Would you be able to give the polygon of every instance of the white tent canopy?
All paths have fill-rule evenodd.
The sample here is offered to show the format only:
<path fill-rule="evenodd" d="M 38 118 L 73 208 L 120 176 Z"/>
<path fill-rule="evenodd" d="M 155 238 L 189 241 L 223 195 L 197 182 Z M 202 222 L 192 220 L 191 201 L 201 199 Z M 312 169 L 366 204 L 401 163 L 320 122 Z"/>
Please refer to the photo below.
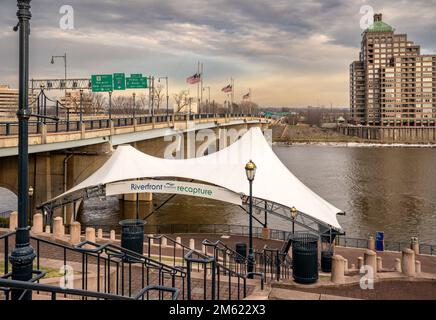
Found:
<path fill-rule="evenodd" d="M 288 170 L 275 154 L 264 137 L 260 128 L 252 128 L 237 141 L 225 149 L 209 155 L 197 158 L 177 160 L 157 158 L 143 153 L 130 146 L 119 146 L 108 161 L 98 170 L 80 184 L 52 200 L 63 198 L 75 192 L 93 187 L 129 180 L 147 178 L 181 178 L 190 179 L 215 185 L 239 194 L 249 195 L 249 187 L 244 168 L 247 162 L 251 160 L 256 164 L 257 168 L 255 179 L 253 183 L 253 194 L 255 198 L 273 202 L 289 208 L 294 207 L 300 212 L 320 222 L 339 230 L 341 229 L 336 216 L 343 212 L 326 201 L 309 189 Z"/>

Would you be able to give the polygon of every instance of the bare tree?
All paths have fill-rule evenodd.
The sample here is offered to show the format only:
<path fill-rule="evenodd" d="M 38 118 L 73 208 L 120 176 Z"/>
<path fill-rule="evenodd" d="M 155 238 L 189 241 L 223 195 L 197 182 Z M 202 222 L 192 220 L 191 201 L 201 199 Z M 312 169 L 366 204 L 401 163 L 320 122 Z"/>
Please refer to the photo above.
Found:
<path fill-rule="evenodd" d="M 156 108 L 158 114 L 161 106 L 164 97 L 164 93 L 163 86 L 159 85 L 157 86 L 156 86 L 154 90 L 154 101 Z"/>
<path fill-rule="evenodd" d="M 149 102 L 148 95 L 143 93 L 143 94 L 138 95 L 135 102 L 137 110 L 141 111 L 142 112 L 140 113 L 145 112 L 146 108 L 148 111 L 149 107 Z"/>
<path fill-rule="evenodd" d="M 183 90 L 178 93 L 174 95 L 174 99 L 176 104 L 176 113 L 180 112 L 182 109 L 189 105 L 191 97 L 190 99 L 190 96 L 189 91 L 185 90 Z"/>

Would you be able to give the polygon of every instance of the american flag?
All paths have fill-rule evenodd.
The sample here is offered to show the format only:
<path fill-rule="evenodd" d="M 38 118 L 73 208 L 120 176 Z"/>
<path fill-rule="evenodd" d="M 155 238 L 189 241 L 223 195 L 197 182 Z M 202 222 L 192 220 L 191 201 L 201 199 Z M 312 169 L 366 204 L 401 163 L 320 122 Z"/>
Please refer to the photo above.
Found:
<path fill-rule="evenodd" d="M 233 89 L 231 85 L 229 85 L 225 87 L 221 90 L 226 93 L 232 92 L 232 88 Z"/>
<path fill-rule="evenodd" d="M 247 94 L 243 96 L 243 100 L 246 100 L 250 98 L 250 92 L 248 93 Z"/>
<path fill-rule="evenodd" d="M 192 76 L 187 78 L 186 81 L 189 84 L 196 84 L 200 82 L 201 80 L 201 74 L 197 73 Z"/>

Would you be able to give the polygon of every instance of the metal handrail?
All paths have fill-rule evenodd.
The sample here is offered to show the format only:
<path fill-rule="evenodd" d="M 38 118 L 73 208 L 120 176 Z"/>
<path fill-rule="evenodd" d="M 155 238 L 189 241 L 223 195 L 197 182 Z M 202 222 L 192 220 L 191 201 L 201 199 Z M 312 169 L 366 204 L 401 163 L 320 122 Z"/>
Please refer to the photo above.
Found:
<path fill-rule="evenodd" d="M 153 290 L 168 292 L 172 292 L 172 300 L 177 300 L 180 291 L 176 288 L 167 287 L 163 286 L 148 286 L 141 290 L 138 294 L 133 297 L 130 297 L 108 293 L 97 292 L 80 289 L 65 288 L 49 285 L 30 282 L 25 281 L 9 280 L 4 279 L 0 278 L 0 288 L 19 289 L 27 291 L 31 290 L 32 291 L 47 292 L 52 293 L 52 299 L 55 300 L 56 294 L 61 294 L 65 295 L 85 297 L 92 298 L 108 300 L 139 300 L 145 296 L 149 292 Z"/>
<path fill-rule="evenodd" d="M 176 268 L 150 258 L 141 254 L 111 243 L 107 243 L 102 245 L 88 241 L 83 241 L 74 247 L 80 252 L 93 253 L 95 254 L 103 252 L 108 252 L 117 254 L 121 254 L 123 258 L 130 258 L 138 262 L 144 262 L 145 264 L 165 271 L 172 275 L 177 275 L 177 273 L 181 273 L 182 277 L 185 273 L 183 270 Z M 94 249 L 86 248 L 86 244 L 94 247 Z"/>

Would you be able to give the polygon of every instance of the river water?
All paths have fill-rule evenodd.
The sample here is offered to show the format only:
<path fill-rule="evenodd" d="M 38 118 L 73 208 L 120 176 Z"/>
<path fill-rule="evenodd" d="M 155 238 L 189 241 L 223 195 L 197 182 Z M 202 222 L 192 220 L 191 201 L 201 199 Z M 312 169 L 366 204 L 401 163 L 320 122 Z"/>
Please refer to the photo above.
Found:
<path fill-rule="evenodd" d="M 305 145 L 303 146 L 274 146 L 274 150 L 285 165 L 302 181 L 310 188 L 337 207 L 345 211 L 347 216 L 340 216 L 339 221 L 348 236 L 366 238 L 369 233 L 384 231 L 386 240 L 397 241 L 408 241 L 411 236 L 418 236 L 424 243 L 436 243 L 436 148 L 375 148 Z M 248 217 L 239 207 L 215 201 L 189 197 L 176 196 L 146 220 L 148 224 L 221 224 L 248 225 Z M 88 200 L 80 217 L 81 223 L 93 225 L 118 225 L 119 219 L 136 217 L 135 203 L 127 202 L 119 202 L 115 197 L 106 201 L 102 199 Z M 152 204 L 141 203 L 139 214 L 144 217 L 168 199 L 169 195 L 154 195 L 154 200 Z M 0 189 L 0 212 L 15 208 L 13 196 Z M 290 230 L 290 224 L 271 216 L 268 227 L 275 229 Z"/>

